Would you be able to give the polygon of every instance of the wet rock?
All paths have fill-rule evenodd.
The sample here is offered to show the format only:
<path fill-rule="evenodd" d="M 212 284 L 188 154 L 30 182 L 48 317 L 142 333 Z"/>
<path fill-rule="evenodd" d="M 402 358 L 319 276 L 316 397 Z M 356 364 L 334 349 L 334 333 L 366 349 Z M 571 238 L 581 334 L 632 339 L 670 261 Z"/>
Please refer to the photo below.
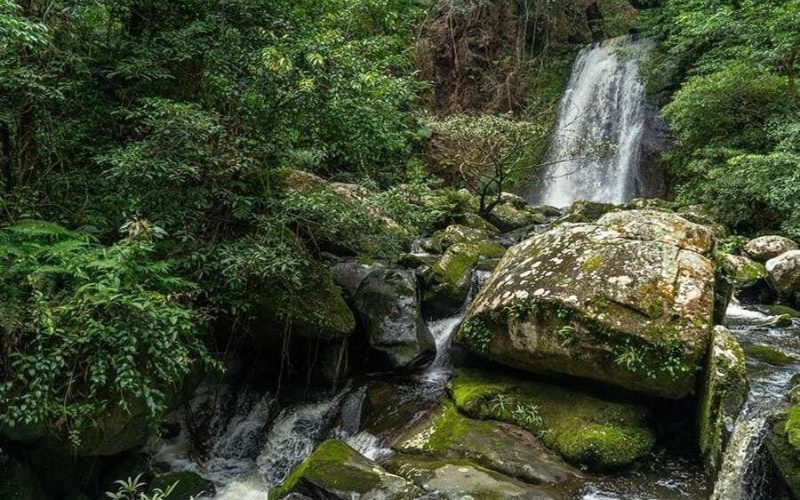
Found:
<path fill-rule="evenodd" d="M 385 461 L 384 465 L 387 469 L 412 481 L 421 488 L 431 493 L 427 498 L 454 500 L 473 499 L 477 500 L 512 499 L 546 500 L 552 498 L 543 488 L 521 482 L 465 460 L 444 460 L 420 456 L 412 456 L 400 454 L 392 457 Z"/>
<path fill-rule="evenodd" d="M 791 250 L 777 256 L 768 260 L 765 265 L 769 278 L 770 282 L 781 298 L 784 300 L 797 303 L 800 292 L 800 250 Z"/>
<path fill-rule="evenodd" d="M 798 249 L 797 244 L 790 239 L 776 235 L 769 235 L 756 238 L 745 244 L 743 248 L 744 252 L 753 259 L 759 262 L 765 262 L 789 251 Z"/>
<path fill-rule="evenodd" d="M 148 493 L 152 495 L 157 489 L 165 492 L 172 487 L 172 491 L 167 498 L 170 500 L 189 500 L 205 498 L 212 498 L 216 493 L 216 489 L 213 482 L 191 471 L 178 471 L 161 475 L 154 478 L 150 483 L 148 489 Z"/>
<path fill-rule="evenodd" d="M 709 255 L 715 243 L 712 231 L 671 213 L 648 210 L 607 213 L 594 224 L 562 224 L 535 236 L 510 249 L 473 303 L 454 341 L 489 359 L 514 367 L 538 373 L 563 374 L 587 378 L 662 397 L 683 398 L 691 392 L 710 339 L 715 309 L 715 266 Z M 724 312 L 724 303 L 716 307 Z"/>
<path fill-rule="evenodd" d="M 351 299 L 355 296 L 357 291 L 361 284 L 372 271 L 376 269 L 382 269 L 386 266 L 380 262 L 364 263 L 357 261 L 347 261 L 333 265 L 330 269 L 331 275 L 335 283 L 344 293 L 347 298 Z"/>
<path fill-rule="evenodd" d="M 792 364 L 800 360 L 792 356 L 777 348 L 765 345 L 749 345 L 744 347 L 744 353 L 748 356 L 772 365 L 779 366 L 783 366 Z"/>
<path fill-rule="evenodd" d="M 360 454 L 345 443 L 338 440 L 328 440 L 319 445 L 311 455 L 293 470 L 281 486 L 274 488 L 270 491 L 270 498 L 280 499 L 291 493 L 298 493 L 314 498 L 352 498 L 398 500 L 414 498 L 423 493 L 415 485 L 402 477 L 392 474 Z"/>
<path fill-rule="evenodd" d="M 482 260 L 501 257 L 505 252 L 505 248 L 493 241 L 460 242 L 448 248 L 442 257 L 433 265 L 424 295 L 424 301 L 427 310 L 438 316 L 453 314 L 460 308 L 469 293 L 473 268 Z"/>
<path fill-rule="evenodd" d="M 708 470 L 713 474 L 718 470 L 726 446 L 736 420 L 746 400 L 749 388 L 744 353 L 736 338 L 724 327 L 716 325 L 709 353 L 705 373 L 705 379 L 699 402 L 698 422 L 700 450 Z"/>
<path fill-rule="evenodd" d="M 541 437 L 544 444 L 570 462 L 596 470 L 604 470 L 624 467 L 644 458 L 656 443 L 654 433 L 649 424 L 649 413 L 647 409 L 635 404 L 602 399 L 572 388 L 551 383 L 519 379 L 490 372 L 461 368 L 451 382 L 450 391 L 457 408 L 475 418 L 500 420 L 525 428 Z"/>
<path fill-rule="evenodd" d="M 42 484 L 36 474 L 27 464 L 20 460 L 4 453 L 0 449 L 0 497 L 4 500 L 45 500 L 48 498 Z"/>
<path fill-rule="evenodd" d="M 462 416 L 451 402 L 443 402 L 441 406 L 419 421 L 393 444 L 394 449 L 405 454 L 432 456 L 441 459 L 467 459 L 486 468 L 533 483 L 561 483 L 577 479 L 581 474 L 544 447 L 538 439 L 528 431 L 506 423 L 476 420 Z"/>
<path fill-rule="evenodd" d="M 764 314 L 769 315 L 775 316 L 782 315 L 787 315 L 793 318 L 797 318 L 800 317 L 800 311 L 784 305 L 776 304 L 759 304 L 754 306 L 755 309 Z"/>
<path fill-rule="evenodd" d="M 422 316 L 416 277 L 412 271 L 395 269 L 384 269 L 378 268 L 371 271 L 359 286 L 354 298 L 353 303 L 361 325 L 366 333 L 368 345 L 374 356 L 376 364 L 384 367 L 402 369 L 422 366 L 435 357 L 435 342 Z"/>

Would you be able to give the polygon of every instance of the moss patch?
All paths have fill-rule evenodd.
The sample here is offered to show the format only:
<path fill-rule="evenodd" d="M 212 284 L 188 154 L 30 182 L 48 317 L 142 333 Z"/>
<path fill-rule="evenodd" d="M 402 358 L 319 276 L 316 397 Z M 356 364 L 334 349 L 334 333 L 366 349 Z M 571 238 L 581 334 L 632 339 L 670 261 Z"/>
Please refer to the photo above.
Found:
<path fill-rule="evenodd" d="M 790 355 L 778 349 L 764 345 L 749 345 L 744 347 L 744 351 L 747 356 L 754 358 L 772 365 L 781 366 L 792 364 L 799 361 L 796 357 Z"/>
<path fill-rule="evenodd" d="M 648 424 L 649 412 L 643 407 L 631 404 L 605 401 L 576 390 L 549 383 L 518 379 L 475 370 L 461 369 L 451 382 L 451 394 L 458 408 L 473 417 L 506 421 L 528 429 L 539 435 L 545 444 L 571 462 L 599 470 L 623 467 L 643 458 L 652 448 L 655 442 L 654 433 Z"/>

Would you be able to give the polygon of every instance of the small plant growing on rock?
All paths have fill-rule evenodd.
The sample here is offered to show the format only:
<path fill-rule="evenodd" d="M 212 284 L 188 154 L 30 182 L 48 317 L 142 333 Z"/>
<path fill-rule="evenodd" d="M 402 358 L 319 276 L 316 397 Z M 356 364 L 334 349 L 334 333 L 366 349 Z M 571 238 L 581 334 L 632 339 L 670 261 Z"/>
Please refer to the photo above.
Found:
<path fill-rule="evenodd" d="M 503 394 L 499 394 L 493 398 L 491 406 L 492 411 L 498 414 L 504 414 L 510 407 L 512 403 L 512 399 L 510 396 Z"/>
<path fill-rule="evenodd" d="M 515 408 L 511 413 L 512 419 L 519 425 L 529 428 L 537 429 L 541 427 L 543 423 L 541 416 L 539 414 L 539 408 L 537 405 L 530 403 L 518 403 Z"/>
<path fill-rule="evenodd" d="M 174 490 L 178 483 L 176 482 L 164 490 L 157 487 L 152 493 L 148 494 L 141 490 L 145 489 L 146 484 L 140 481 L 142 475 L 140 474 L 133 478 L 129 478 L 125 480 L 119 480 L 114 483 L 118 485 L 117 492 L 106 492 L 105 496 L 112 500 L 167 500 Z"/>
<path fill-rule="evenodd" d="M 462 334 L 473 347 L 480 352 L 484 353 L 487 352 L 491 344 L 493 334 L 491 330 L 484 319 L 479 317 L 473 317 L 466 321 L 462 329 Z"/>

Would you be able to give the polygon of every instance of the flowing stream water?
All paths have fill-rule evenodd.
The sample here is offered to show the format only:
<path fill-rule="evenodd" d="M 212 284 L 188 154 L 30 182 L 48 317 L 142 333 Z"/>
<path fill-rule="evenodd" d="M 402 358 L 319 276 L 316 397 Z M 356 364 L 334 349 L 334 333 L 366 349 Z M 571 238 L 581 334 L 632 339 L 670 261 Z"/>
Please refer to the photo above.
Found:
<path fill-rule="evenodd" d="M 561 100 L 558 123 L 553 135 L 546 162 L 538 183 L 534 183 L 527 197 L 531 203 L 565 207 L 578 199 L 623 204 L 639 194 L 636 182 L 647 115 L 644 90 L 638 71 L 639 62 L 647 53 L 653 42 L 627 37 L 621 37 L 585 47 L 577 57 L 568 86 Z"/>

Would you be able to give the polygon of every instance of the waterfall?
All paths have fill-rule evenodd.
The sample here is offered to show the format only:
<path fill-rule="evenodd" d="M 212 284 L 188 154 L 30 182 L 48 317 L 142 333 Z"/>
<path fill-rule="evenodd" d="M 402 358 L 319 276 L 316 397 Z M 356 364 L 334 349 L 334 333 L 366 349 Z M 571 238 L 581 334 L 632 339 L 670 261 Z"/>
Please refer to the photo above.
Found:
<path fill-rule="evenodd" d="M 621 37 L 585 47 L 580 53 L 574 65 L 571 78 L 560 104 L 558 125 L 553 135 L 548 155 L 538 183 L 527 196 L 529 202 L 564 207 L 579 199 L 621 204 L 643 193 L 637 178 L 647 117 L 644 88 L 638 76 L 638 67 L 641 59 L 649 50 L 652 42 L 628 37 Z"/>

